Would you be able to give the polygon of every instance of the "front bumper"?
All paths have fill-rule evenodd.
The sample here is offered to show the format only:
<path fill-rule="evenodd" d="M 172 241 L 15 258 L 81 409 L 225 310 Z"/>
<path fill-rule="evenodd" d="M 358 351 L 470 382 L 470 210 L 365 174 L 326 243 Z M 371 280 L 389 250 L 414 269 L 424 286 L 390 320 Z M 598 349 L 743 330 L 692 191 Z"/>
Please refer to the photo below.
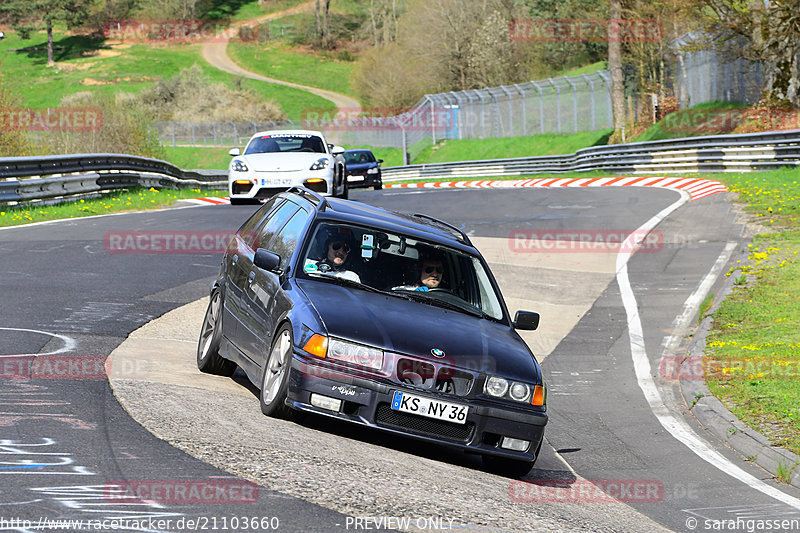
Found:
<path fill-rule="evenodd" d="M 461 449 L 468 452 L 534 462 L 540 447 L 548 417 L 544 411 L 531 411 L 471 397 L 457 397 L 440 394 L 432 390 L 427 391 L 344 372 L 319 363 L 317 359 L 294 352 L 291 363 L 286 404 L 292 408 L 303 411 L 316 413 L 420 440 Z M 416 395 L 469 406 L 469 412 L 463 425 L 391 410 L 392 394 L 398 390 Z M 337 412 L 313 406 L 310 398 L 312 393 L 341 400 L 341 406 Z M 530 441 L 528 449 L 523 452 L 500 448 L 503 437 Z"/>
<path fill-rule="evenodd" d="M 333 195 L 333 177 L 328 169 L 313 171 L 265 172 L 230 173 L 228 181 L 229 194 L 231 198 L 242 199 L 261 199 L 268 198 L 291 187 L 302 186 L 324 195 Z"/>
<path fill-rule="evenodd" d="M 354 174 L 348 174 L 347 179 L 349 188 L 373 187 L 382 183 L 381 174 L 377 173 L 370 174 L 366 173 L 358 173 Z"/>

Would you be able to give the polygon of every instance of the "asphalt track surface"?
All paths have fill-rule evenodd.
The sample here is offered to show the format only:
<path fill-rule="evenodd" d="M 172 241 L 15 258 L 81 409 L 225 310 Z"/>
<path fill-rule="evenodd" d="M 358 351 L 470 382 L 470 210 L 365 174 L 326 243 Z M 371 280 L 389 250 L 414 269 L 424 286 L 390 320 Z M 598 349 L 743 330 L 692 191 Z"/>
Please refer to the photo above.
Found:
<path fill-rule="evenodd" d="M 252 208 L 223 206 L 180 209 L 120 215 L 0 230 L 0 257 L 3 263 L 0 354 L 6 356 L 60 352 L 70 356 L 106 356 L 132 331 L 169 310 L 207 295 L 208 285 L 218 268 L 218 255 L 107 253 L 108 235 L 133 230 L 219 232 L 234 231 Z M 104 380 L 11 379 L 4 375 L 0 381 L 0 493 L 0 530 L 34 531 L 9 521 L 65 518 L 141 520 L 141 530 L 178 530 L 176 519 L 243 516 L 241 504 L 158 504 L 142 499 L 115 500 L 110 489 L 126 480 L 164 480 L 242 482 L 175 449 L 144 430 L 121 409 Z M 662 489 L 657 498 L 632 500 L 629 505 L 675 531 L 703 530 L 704 520 L 800 518 L 797 508 L 763 494 L 703 460 L 663 428 L 648 405 L 635 375 L 620 284 L 614 280 L 543 364 L 550 388 L 547 440 L 579 475 L 590 480 L 642 480 L 656 482 Z M 512 231 L 530 227 L 538 231 L 600 229 L 633 231 L 678 199 L 675 192 L 634 188 L 630 190 L 434 191 L 353 192 L 357 199 L 396 209 L 428 213 L 457 224 L 476 237 L 508 238 Z M 656 374 L 662 349 L 686 301 L 726 249 L 739 245 L 740 229 L 722 194 L 683 205 L 658 227 L 664 244 L 652 253 L 636 253 L 627 266 L 643 324 L 644 344 Z M 257 503 L 246 506 L 247 517 L 277 518 L 281 531 L 345 531 L 348 517 L 320 506 L 261 488 Z M 798 493 L 770 481 L 769 476 L 694 427 L 733 464 L 796 498 Z M 528 478 L 534 482 L 565 470 L 554 454 L 546 453 Z M 662 393 L 679 398 L 674 384 L 661 383 Z M 149 519 L 173 519 L 169 528 Z M 673 410 L 680 413 L 680 400 L 674 400 Z M 693 530 L 690 518 L 700 522 Z"/>

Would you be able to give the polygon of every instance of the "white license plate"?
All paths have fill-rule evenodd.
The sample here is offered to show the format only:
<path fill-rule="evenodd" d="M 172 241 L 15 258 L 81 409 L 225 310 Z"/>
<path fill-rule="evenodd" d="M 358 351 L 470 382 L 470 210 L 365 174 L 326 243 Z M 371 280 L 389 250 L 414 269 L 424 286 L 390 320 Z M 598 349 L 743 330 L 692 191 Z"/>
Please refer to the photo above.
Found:
<path fill-rule="evenodd" d="M 394 391 L 391 407 L 394 410 L 418 415 L 430 418 L 461 424 L 465 424 L 468 411 L 468 406 L 441 401 L 414 395 L 405 392 Z"/>
<path fill-rule="evenodd" d="M 363 176 L 358 176 L 352 175 L 348 177 L 348 182 L 361 182 L 365 180 L 365 177 Z"/>
<path fill-rule="evenodd" d="M 261 186 L 287 186 L 285 187 L 291 186 L 292 182 L 292 178 L 261 178 Z"/>

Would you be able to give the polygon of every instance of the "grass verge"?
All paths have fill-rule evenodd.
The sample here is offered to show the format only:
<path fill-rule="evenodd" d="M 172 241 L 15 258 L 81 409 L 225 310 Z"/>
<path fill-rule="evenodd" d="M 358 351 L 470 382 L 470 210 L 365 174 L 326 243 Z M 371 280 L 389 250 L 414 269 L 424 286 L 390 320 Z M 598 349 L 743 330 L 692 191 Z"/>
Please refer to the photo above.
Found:
<path fill-rule="evenodd" d="M 14 226 L 44 221 L 84 217 L 118 212 L 135 211 L 165 207 L 170 205 L 181 199 L 226 195 L 226 191 L 214 191 L 194 189 L 173 190 L 169 189 L 158 190 L 153 188 L 138 188 L 115 191 L 98 198 L 90 199 L 83 199 L 73 202 L 54 205 L 42 205 L 28 204 L 16 206 L 6 206 L 0 205 L 0 227 Z"/>
<path fill-rule="evenodd" d="M 741 262 L 729 275 L 738 270 L 743 273 L 734 285 L 734 290 L 721 304 L 714 314 L 714 325 L 709 337 L 705 355 L 708 372 L 706 378 L 709 388 L 737 417 L 769 438 L 773 445 L 782 446 L 800 455 L 800 333 L 800 307 L 796 304 L 800 289 L 800 188 L 796 169 L 785 169 L 780 171 L 746 174 L 714 175 L 715 179 L 725 182 L 756 220 L 774 231 L 757 235 L 751 245 L 749 258 Z"/>

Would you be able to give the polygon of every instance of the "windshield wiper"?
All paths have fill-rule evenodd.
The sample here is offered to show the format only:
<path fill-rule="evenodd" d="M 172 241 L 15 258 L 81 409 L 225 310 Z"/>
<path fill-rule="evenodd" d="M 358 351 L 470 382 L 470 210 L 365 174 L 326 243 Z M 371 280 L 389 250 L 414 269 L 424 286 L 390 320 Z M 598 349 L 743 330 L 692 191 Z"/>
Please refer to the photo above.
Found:
<path fill-rule="evenodd" d="M 427 303 L 452 310 L 463 312 L 474 316 L 481 317 L 483 312 L 467 304 L 463 306 L 458 304 L 430 296 L 425 296 L 429 293 L 426 291 L 412 291 L 401 293 L 394 292 L 391 294 L 399 295 L 412 300 Z"/>
<path fill-rule="evenodd" d="M 314 277 L 332 281 L 338 284 L 350 286 L 371 292 L 382 294 L 392 294 L 385 291 L 378 289 L 357 281 L 347 278 L 325 273 L 314 272 L 307 275 Z"/>

